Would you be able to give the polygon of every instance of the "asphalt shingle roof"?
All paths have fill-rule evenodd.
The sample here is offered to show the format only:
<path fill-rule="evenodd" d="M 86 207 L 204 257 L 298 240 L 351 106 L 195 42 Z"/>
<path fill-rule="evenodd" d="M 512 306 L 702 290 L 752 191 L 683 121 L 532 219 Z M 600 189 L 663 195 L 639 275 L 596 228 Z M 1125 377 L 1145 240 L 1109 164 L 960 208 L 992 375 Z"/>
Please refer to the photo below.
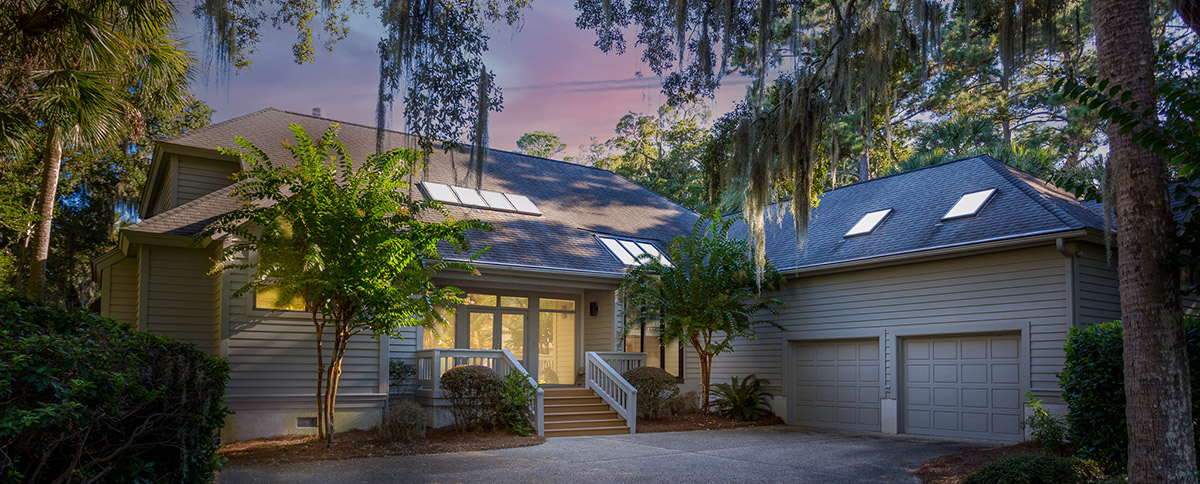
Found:
<path fill-rule="evenodd" d="M 491 246 L 480 261 L 504 264 L 622 274 L 625 268 L 595 240 L 594 234 L 609 234 L 656 241 L 663 247 L 668 239 L 689 230 L 699 215 L 614 173 L 591 167 L 491 149 L 482 184 L 483 189 L 528 196 L 543 213 L 542 217 L 461 207 L 447 207 L 455 218 L 472 218 L 492 222 L 496 231 L 471 233 L 472 249 Z M 166 144 L 213 150 L 218 147 L 235 147 L 234 136 L 240 136 L 254 144 L 275 161 L 291 161 L 291 156 L 281 145 L 295 140 L 287 126 L 298 123 L 317 139 L 335 120 L 267 109 L 210 126 L 167 140 Z M 130 231 L 195 235 L 220 215 L 241 206 L 228 187 L 125 228 Z M 417 173 L 415 179 L 462 186 L 475 186 L 465 180 L 469 157 L 461 153 L 445 153 L 438 149 L 430 157 L 427 170 Z M 345 144 L 353 161 L 360 162 L 375 151 L 376 132 L 374 127 L 342 122 L 338 139 Z M 415 138 L 401 133 L 386 132 L 385 149 L 414 146 Z"/>
<path fill-rule="evenodd" d="M 1021 236 L 1030 234 L 1083 229 L 1103 230 L 1103 219 L 1094 206 L 1087 204 L 1035 177 L 983 155 L 859 183 L 826 192 L 813 212 L 806 245 L 798 250 L 791 213 L 784 213 L 777 224 L 769 220 L 766 232 L 766 251 L 769 260 L 780 270 L 788 270 Z M 943 217 L 962 195 L 991 188 L 998 190 L 976 216 L 942 221 Z M 843 237 L 866 213 L 889 208 L 895 211 L 869 235 Z M 785 206 L 777 204 L 768 209 L 768 214 L 776 214 Z M 749 228 L 740 222 L 736 233 L 745 235 Z"/>

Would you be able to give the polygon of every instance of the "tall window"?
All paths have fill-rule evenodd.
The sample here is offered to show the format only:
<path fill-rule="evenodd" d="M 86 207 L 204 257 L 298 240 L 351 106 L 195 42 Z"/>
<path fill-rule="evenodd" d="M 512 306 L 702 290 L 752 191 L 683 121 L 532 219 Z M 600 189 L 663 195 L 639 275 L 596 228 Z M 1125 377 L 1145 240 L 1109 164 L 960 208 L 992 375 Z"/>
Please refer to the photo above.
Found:
<path fill-rule="evenodd" d="M 576 302 L 573 300 L 542 298 L 539 300 L 538 349 L 538 378 L 546 384 L 564 384 L 569 385 L 575 383 L 575 342 Z"/>
<path fill-rule="evenodd" d="M 649 327 L 644 323 L 639 327 L 631 329 L 625 340 L 625 352 L 645 352 L 647 356 L 646 366 L 661 368 L 680 379 L 682 379 L 684 372 L 683 362 L 684 348 L 676 341 L 664 344 L 659 337 L 657 327 Z"/>

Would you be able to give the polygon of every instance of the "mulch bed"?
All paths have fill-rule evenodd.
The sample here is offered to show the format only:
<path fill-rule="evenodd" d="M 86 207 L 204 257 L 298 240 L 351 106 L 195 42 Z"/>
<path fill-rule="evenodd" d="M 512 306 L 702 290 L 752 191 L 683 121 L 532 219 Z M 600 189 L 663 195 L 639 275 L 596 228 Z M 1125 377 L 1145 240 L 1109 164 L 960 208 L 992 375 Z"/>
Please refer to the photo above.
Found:
<path fill-rule="evenodd" d="M 375 430 L 352 430 L 335 434 L 333 447 L 328 448 L 314 436 L 288 436 L 235 442 L 222 445 L 218 454 L 229 459 L 229 464 L 248 465 L 275 465 L 302 462 L 349 459 L 386 456 L 430 454 L 488 450 L 538 445 L 545 442 L 545 438 L 536 436 L 520 436 L 505 430 L 459 432 L 455 427 L 428 429 L 426 437 L 407 443 L 391 441 L 383 437 Z"/>
<path fill-rule="evenodd" d="M 638 418 L 637 433 L 667 432 L 701 430 L 728 429 L 746 427 L 781 425 L 785 422 L 775 415 L 756 422 L 743 422 L 712 414 L 698 413 L 688 413 L 665 417 L 658 420 L 649 420 Z"/>
<path fill-rule="evenodd" d="M 911 472 L 924 484 L 958 484 L 970 474 L 984 465 L 999 459 L 1026 454 L 1040 454 L 1049 453 L 1057 455 L 1073 455 L 1071 449 L 1064 449 L 1054 452 L 1046 451 L 1042 444 L 1031 442 L 1024 442 L 997 448 L 981 450 L 972 450 L 940 456 L 926 461 L 921 467 Z"/>

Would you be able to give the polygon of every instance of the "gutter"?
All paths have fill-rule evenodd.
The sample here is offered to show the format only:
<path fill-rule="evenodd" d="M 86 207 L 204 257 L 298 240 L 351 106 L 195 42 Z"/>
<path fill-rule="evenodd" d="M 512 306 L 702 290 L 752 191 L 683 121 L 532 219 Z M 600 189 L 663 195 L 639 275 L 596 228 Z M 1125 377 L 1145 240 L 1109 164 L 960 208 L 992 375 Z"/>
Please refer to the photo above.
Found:
<path fill-rule="evenodd" d="M 1019 245 L 1031 244 L 1084 236 L 1088 235 L 1087 229 L 1053 229 L 1015 235 L 919 249 L 915 249 L 877 256 L 862 257 L 839 262 L 795 267 L 780 271 L 784 276 L 797 276 L 812 273 L 836 272 L 864 266 L 871 266 L 913 259 L 969 252 Z"/>
<path fill-rule="evenodd" d="M 497 262 L 473 262 L 472 264 L 478 269 L 496 269 L 515 272 L 568 276 L 576 276 L 583 275 L 603 279 L 610 279 L 619 280 L 624 278 L 623 274 L 591 270 L 553 267 L 538 267 L 507 263 Z"/>

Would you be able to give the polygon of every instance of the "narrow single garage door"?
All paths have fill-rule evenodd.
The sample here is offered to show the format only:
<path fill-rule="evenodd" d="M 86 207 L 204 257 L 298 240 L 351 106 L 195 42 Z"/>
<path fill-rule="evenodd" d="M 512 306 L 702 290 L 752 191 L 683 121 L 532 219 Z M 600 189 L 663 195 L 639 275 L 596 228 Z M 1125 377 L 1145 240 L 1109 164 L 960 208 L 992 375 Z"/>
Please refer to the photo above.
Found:
<path fill-rule="evenodd" d="M 880 356 L 878 339 L 848 341 L 795 343 L 793 349 L 794 367 L 793 371 L 795 408 L 794 413 L 794 424 L 844 429 L 880 431 Z"/>
<path fill-rule="evenodd" d="M 902 416 L 905 433 L 1006 441 L 1022 441 L 1021 418 L 1020 342 L 1018 335 L 989 335 L 964 337 L 903 339 L 904 361 Z"/>

